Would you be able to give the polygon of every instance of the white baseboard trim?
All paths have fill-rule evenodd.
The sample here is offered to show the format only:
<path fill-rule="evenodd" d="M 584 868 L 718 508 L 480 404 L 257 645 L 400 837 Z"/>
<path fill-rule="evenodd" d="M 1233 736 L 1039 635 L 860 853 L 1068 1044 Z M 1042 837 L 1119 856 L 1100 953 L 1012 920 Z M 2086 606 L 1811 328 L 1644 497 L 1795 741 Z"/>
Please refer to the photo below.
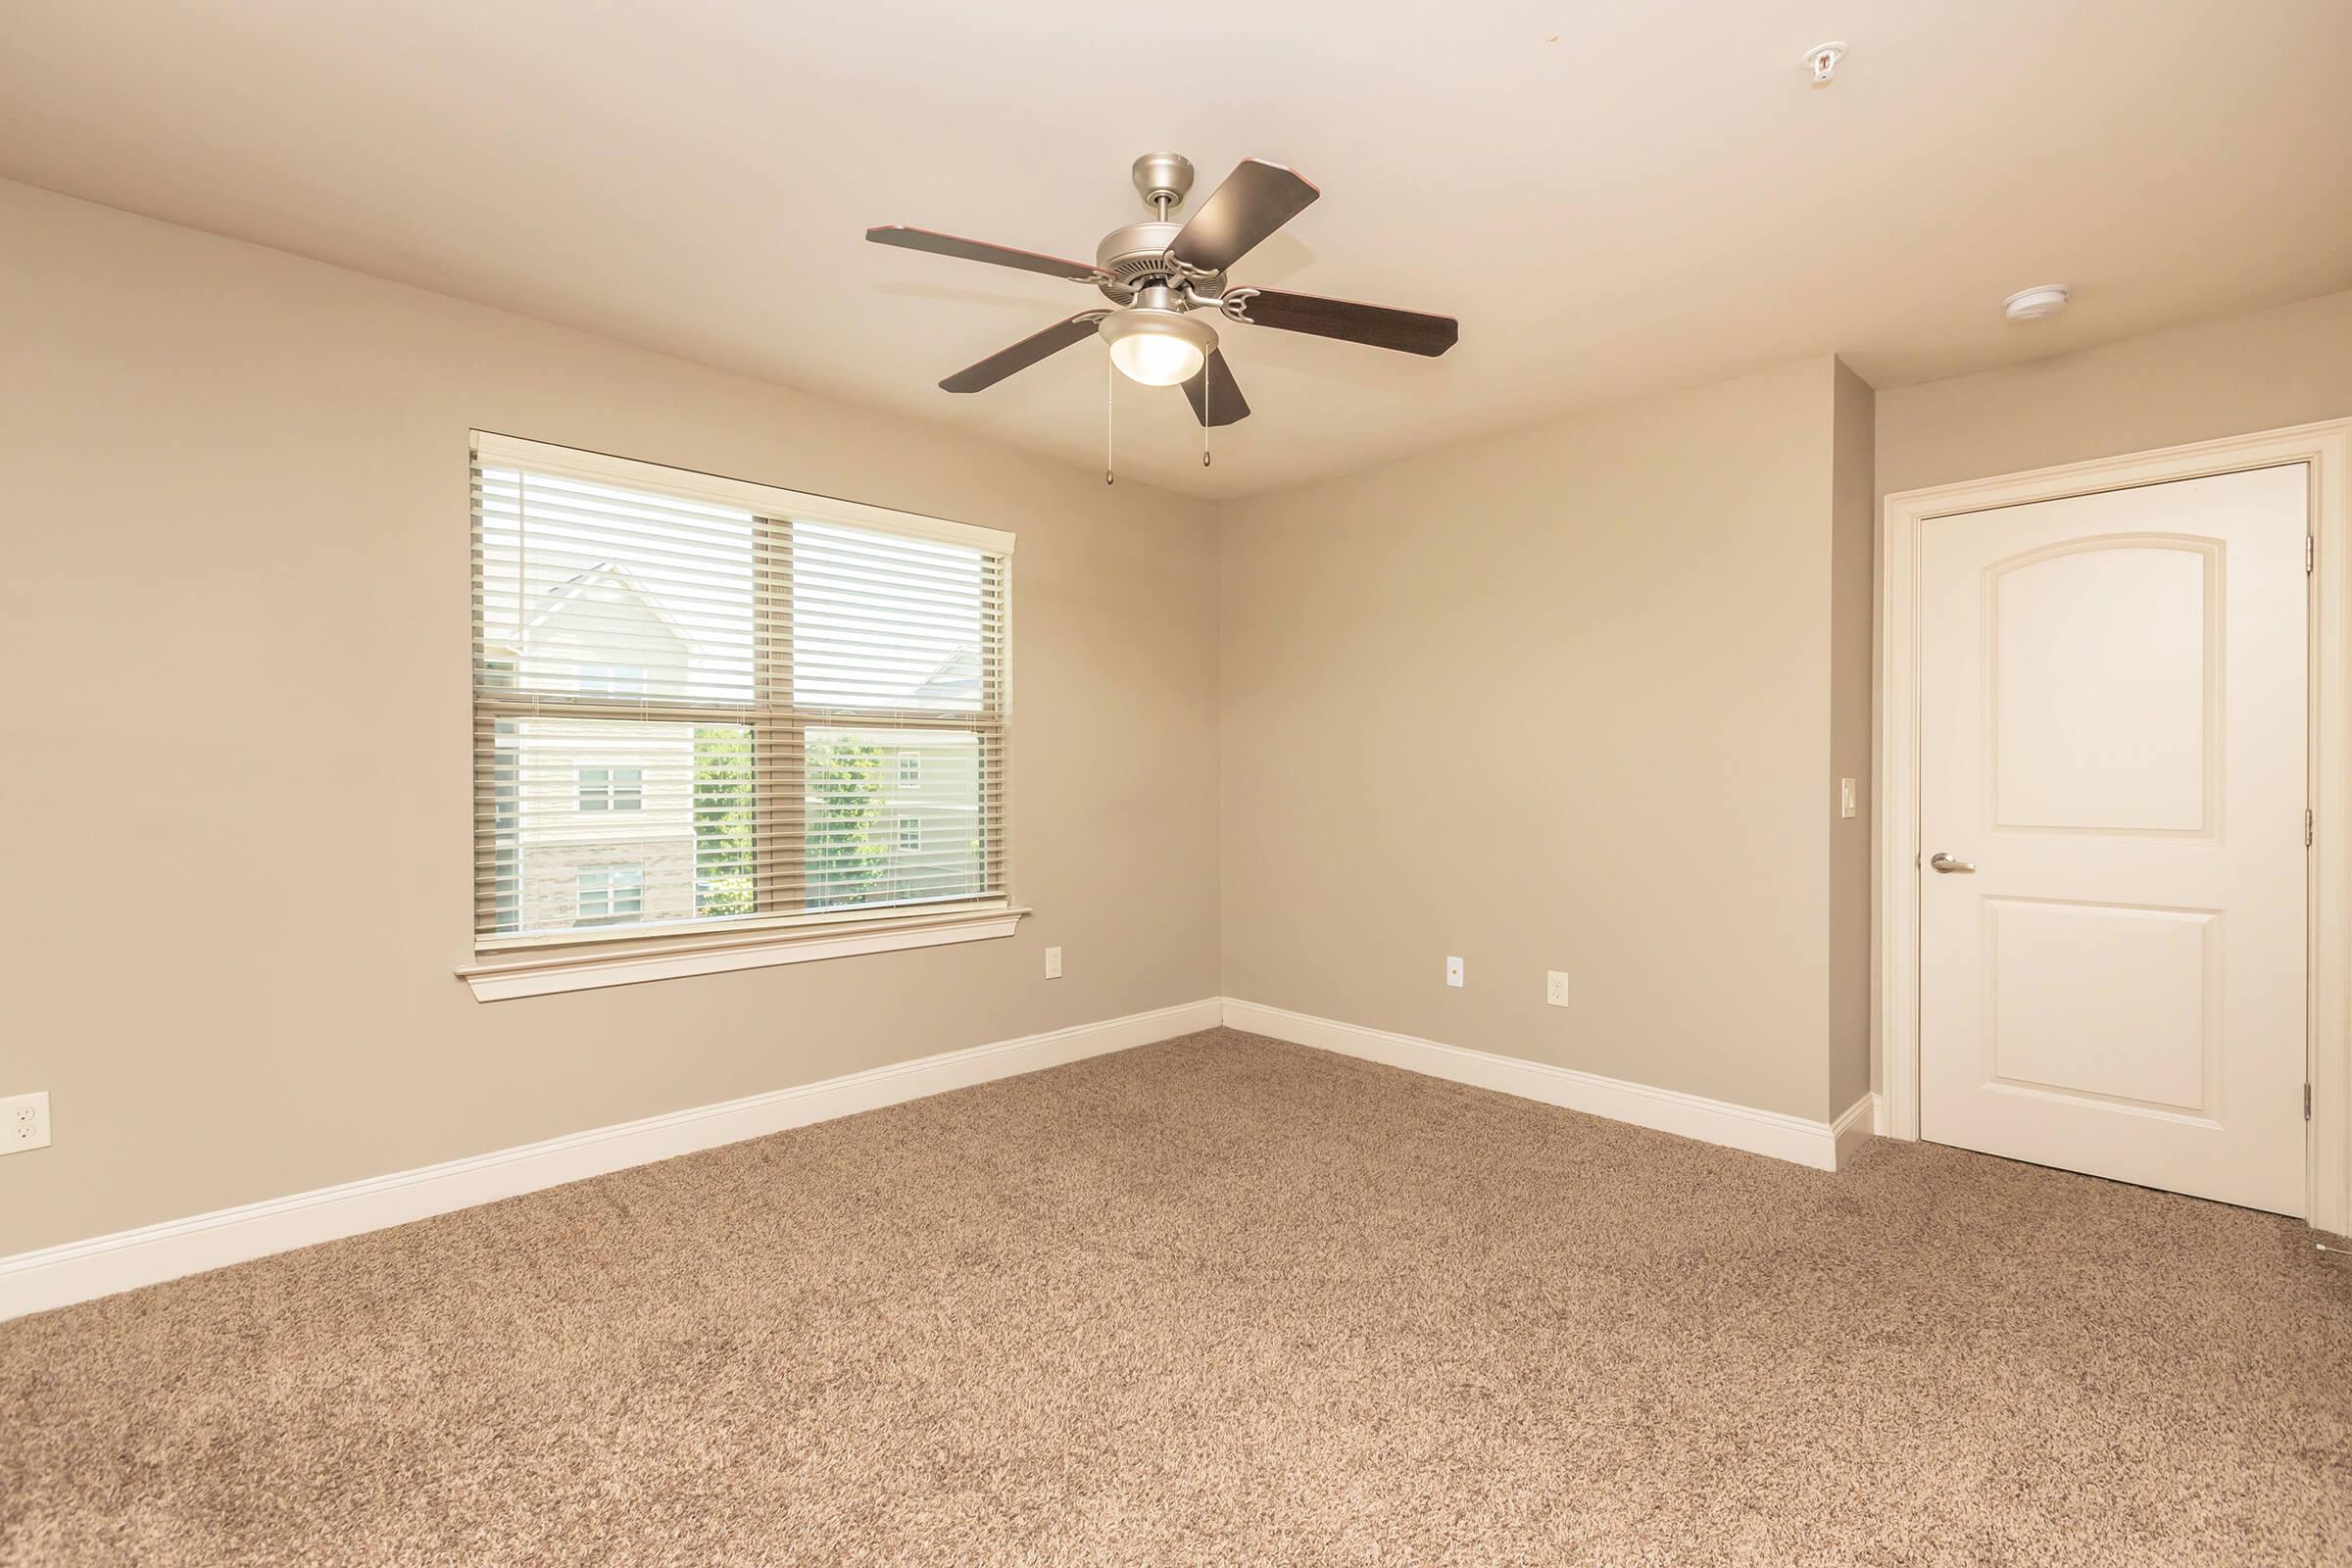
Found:
<path fill-rule="evenodd" d="M 1842 1168 L 1871 1138 L 1880 1135 L 1884 1114 L 1878 1095 L 1867 1092 L 1831 1124 L 1835 1148 L 1836 1168 Z"/>
<path fill-rule="evenodd" d="M 1834 1123 L 1810 1120 L 1529 1060 L 1494 1054 L 1229 998 L 1224 1003 L 1223 1021 L 1229 1027 L 1373 1061 L 1825 1170 L 1836 1170 L 1870 1134 L 1873 1102 L 1867 1095 Z"/>
<path fill-rule="evenodd" d="M 0 1258 L 0 1320 L 38 1311 L 639 1165 L 1214 1027 L 1220 1022 L 1221 1004 L 1211 999 L 891 1064 L 833 1079 L 656 1116 L 425 1167 L 207 1213 Z"/>

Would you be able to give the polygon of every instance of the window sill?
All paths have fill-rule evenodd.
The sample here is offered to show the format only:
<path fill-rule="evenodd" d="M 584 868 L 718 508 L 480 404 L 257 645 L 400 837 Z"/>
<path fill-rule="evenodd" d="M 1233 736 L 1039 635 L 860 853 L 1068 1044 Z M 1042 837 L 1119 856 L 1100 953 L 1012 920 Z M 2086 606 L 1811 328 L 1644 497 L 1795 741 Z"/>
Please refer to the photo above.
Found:
<path fill-rule="evenodd" d="M 859 923 L 665 938 L 625 946 L 574 947 L 466 966 L 455 971 L 469 985 L 477 1002 L 490 1002 L 751 968 L 1012 936 L 1026 908 L 1005 906 L 922 916 L 901 916 Z"/>

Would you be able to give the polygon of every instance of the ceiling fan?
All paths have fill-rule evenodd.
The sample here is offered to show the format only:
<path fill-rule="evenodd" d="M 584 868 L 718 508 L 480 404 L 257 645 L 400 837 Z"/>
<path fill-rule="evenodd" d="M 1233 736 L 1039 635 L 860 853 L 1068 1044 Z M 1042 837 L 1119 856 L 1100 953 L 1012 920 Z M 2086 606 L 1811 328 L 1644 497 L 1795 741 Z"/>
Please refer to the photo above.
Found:
<path fill-rule="evenodd" d="M 1250 413 L 1204 314 L 1213 313 L 1230 321 L 1301 332 L 1431 357 L 1443 354 L 1456 343 L 1459 323 L 1450 318 L 1270 289 L 1228 286 L 1227 270 L 1319 196 L 1317 188 L 1287 167 L 1246 158 L 1184 222 L 1169 217 L 1191 190 L 1196 172 L 1188 158 L 1161 152 L 1137 159 L 1133 183 L 1157 216 L 1116 228 L 1102 239 L 1093 265 L 896 224 L 867 229 L 868 241 L 1036 272 L 1096 286 L 1112 306 L 1079 313 L 953 374 L 939 384 L 950 393 L 976 393 L 1089 336 L 1101 335 L 1117 369 L 1147 385 L 1182 385 L 1202 425 L 1231 425 Z"/>

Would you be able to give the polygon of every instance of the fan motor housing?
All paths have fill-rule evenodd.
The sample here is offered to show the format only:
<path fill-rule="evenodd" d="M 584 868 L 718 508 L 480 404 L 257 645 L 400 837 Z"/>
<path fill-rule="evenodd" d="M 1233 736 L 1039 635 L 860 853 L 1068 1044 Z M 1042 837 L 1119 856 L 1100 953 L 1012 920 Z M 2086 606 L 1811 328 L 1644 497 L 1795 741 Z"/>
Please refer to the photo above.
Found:
<path fill-rule="evenodd" d="M 1126 302 L 1151 281 L 1170 279 L 1172 273 L 1164 256 L 1184 225 L 1176 221 L 1146 219 L 1113 230 L 1102 238 L 1097 249 L 1097 265 L 1111 280 L 1099 286 L 1103 294 L 1114 301 Z M 1216 293 L 1224 282 L 1223 273 L 1212 279 L 1196 279 L 1204 292 Z"/>

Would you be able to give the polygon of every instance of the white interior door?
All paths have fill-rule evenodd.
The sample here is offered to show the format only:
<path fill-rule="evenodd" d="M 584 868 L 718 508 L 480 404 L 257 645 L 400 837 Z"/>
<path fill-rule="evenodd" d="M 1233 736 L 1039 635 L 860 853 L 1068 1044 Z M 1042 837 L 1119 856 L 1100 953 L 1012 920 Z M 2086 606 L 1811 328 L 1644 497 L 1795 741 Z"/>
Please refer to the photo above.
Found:
<path fill-rule="evenodd" d="M 2307 468 L 2295 465 L 1930 519 L 1921 532 L 1920 1133 L 1937 1142 L 2289 1214 L 2305 1212 L 2307 679 Z"/>

